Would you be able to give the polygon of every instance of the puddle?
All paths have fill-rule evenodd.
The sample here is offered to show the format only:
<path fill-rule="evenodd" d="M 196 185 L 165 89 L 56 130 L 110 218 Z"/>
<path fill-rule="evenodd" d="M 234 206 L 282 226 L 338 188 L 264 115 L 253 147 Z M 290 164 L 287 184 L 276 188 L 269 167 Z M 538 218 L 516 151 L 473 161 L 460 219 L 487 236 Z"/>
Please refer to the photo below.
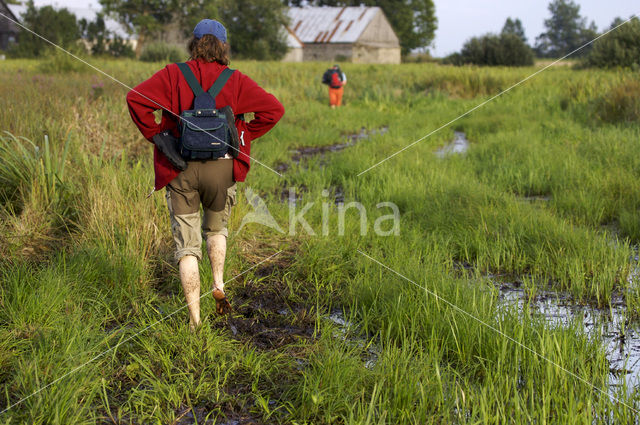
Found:
<path fill-rule="evenodd" d="M 576 320 L 580 321 L 585 332 L 591 336 L 598 336 L 602 340 L 606 350 L 606 356 L 610 364 L 609 389 L 610 394 L 614 394 L 624 383 L 630 391 L 640 390 L 640 324 L 636 323 L 630 326 L 625 313 L 626 306 L 621 298 L 612 301 L 611 308 L 607 310 L 597 309 L 593 307 L 578 305 L 568 296 L 546 291 L 537 292 L 535 298 L 530 301 L 527 292 L 517 283 L 510 282 L 504 283 L 493 282 L 499 286 L 501 305 L 505 307 L 515 307 L 521 312 L 526 302 L 532 311 L 542 316 L 552 326 L 567 327 Z"/>
<path fill-rule="evenodd" d="M 376 135 L 385 135 L 388 131 L 388 126 L 385 126 L 379 129 L 368 130 L 364 127 L 357 133 L 352 134 L 345 136 L 346 142 L 338 143 L 332 145 L 308 147 L 301 147 L 290 151 L 291 157 L 291 162 L 298 164 L 304 159 L 313 157 L 318 155 L 322 156 L 328 153 L 341 151 L 348 147 L 353 146 L 362 140 L 366 140 Z M 286 171 L 290 168 L 291 164 L 290 162 L 278 164 L 275 168 L 277 171 L 282 172 Z"/>
<path fill-rule="evenodd" d="M 465 133 L 456 131 L 454 133 L 454 140 L 448 144 L 436 151 L 435 155 L 440 158 L 444 158 L 447 156 L 454 154 L 461 154 L 466 152 L 469 148 L 470 144 L 466 137 Z"/>
<path fill-rule="evenodd" d="M 373 340 L 358 336 L 358 327 L 350 321 L 344 317 L 343 311 L 333 311 L 326 319 L 337 325 L 333 335 L 334 338 L 338 338 L 342 340 L 348 345 L 361 350 L 361 357 L 366 368 L 370 370 L 376 365 L 381 351 L 380 347 L 373 342 Z"/>

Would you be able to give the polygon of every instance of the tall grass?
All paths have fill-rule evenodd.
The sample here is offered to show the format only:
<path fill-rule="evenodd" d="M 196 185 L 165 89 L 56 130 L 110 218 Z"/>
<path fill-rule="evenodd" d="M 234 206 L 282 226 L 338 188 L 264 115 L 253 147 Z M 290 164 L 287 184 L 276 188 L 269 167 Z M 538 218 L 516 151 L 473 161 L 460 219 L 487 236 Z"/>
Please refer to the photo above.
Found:
<path fill-rule="evenodd" d="M 326 88 L 318 83 L 325 64 L 232 63 L 282 100 L 287 112 L 280 125 L 253 146 L 252 155 L 269 166 L 289 161 L 292 148 L 344 142 L 347 134 L 388 126 L 388 134 L 373 136 L 341 152 L 292 164 L 283 179 L 255 162 L 232 215 L 226 276 L 234 276 L 282 248 L 282 256 L 228 284 L 230 298 L 254 315 L 228 320 L 215 317 L 211 298 L 203 298 L 204 326 L 197 334 L 189 333 L 185 311 L 158 321 L 185 305 L 174 265 L 167 213 L 161 193 L 146 199 L 152 184 L 151 149 L 128 120 L 123 87 L 89 73 L 41 75 L 37 61 L 8 61 L 0 76 L 0 130 L 0 171 L 2 218 L 0 285 L 0 410 L 83 365 L 79 369 L 0 415 L 0 421 L 12 423 L 178 423 L 191 415 L 199 421 L 235 419 L 266 423 L 594 423 L 605 419 L 619 423 L 637 423 L 637 417 L 622 402 L 637 407 L 637 388 L 620 389 L 617 401 L 597 390 L 607 391 L 609 368 L 598 335 L 586 335 L 577 322 L 565 328 L 552 326 L 529 310 L 504 309 L 488 276 L 495 274 L 519 275 L 533 286 L 571 293 L 577 301 L 606 307 L 616 296 L 625 296 L 630 320 L 640 312 L 638 284 L 627 282 L 633 245 L 640 240 L 638 213 L 640 194 L 634 184 L 640 170 L 637 126 L 596 120 L 592 106 L 629 74 L 551 69 L 360 177 L 357 174 L 533 72 L 529 70 L 454 68 L 425 64 L 394 66 L 348 65 L 344 109 L 328 110 Z M 246 186 L 263 197 L 276 220 L 286 229 L 290 206 L 279 201 L 283 187 L 303 189 L 301 204 L 315 202 L 305 217 L 317 234 L 288 236 L 254 223 L 235 233 L 245 214 L 253 210 L 244 197 Z M 360 235 L 360 218 L 354 209 L 346 213 L 345 236 L 338 236 L 338 210 L 321 190 L 343 191 L 346 201 L 359 200 L 368 210 L 367 233 Z M 158 66 L 128 61 L 102 61 L 98 65 L 130 86 L 152 75 Z M 393 201 L 401 210 L 400 237 L 377 237 L 372 227 L 382 201 Z M 452 138 L 452 129 L 466 132 L 472 146 L 465 156 L 439 159 L 433 153 Z M 281 327 L 247 335 L 234 323 L 285 323 Z M 309 325 L 313 332 L 278 346 L 281 332 Z M 344 329 L 323 317 L 335 310 L 344 311 L 352 326 Z M 400 278 L 357 252 L 364 252 L 412 280 Z M 329 236 L 322 235 L 323 202 L 329 206 Z M 210 286 L 210 272 L 202 265 L 203 290 Z M 277 302 L 283 309 L 271 312 L 262 302 Z M 267 339 L 276 349 L 257 343 Z"/>

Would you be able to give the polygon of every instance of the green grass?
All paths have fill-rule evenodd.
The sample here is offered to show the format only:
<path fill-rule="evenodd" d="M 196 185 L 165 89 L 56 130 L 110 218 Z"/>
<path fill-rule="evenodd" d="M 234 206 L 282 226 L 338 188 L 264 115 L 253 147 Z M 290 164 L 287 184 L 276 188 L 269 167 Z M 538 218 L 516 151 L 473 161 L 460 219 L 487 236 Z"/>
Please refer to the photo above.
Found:
<path fill-rule="evenodd" d="M 239 315 L 229 321 L 215 317 L 210 297 L 203 298 L 204 325 L 196 335 L 188 331 L 186 310 L 157 322 L 185 305 L 172 259 L 168 216 L 162 194 L 146 197 L 152 186 L 151 150 L 130 121 L 124 100 L 127 89 L 99 74 L 73 71 L 41 73 L 42 61 L 4 61 L 0 79 L 0 157 L 0 410 L 55 382 L 1 415 L 0 423 L 176 423 L 192 414 L 199 422 L 249 419 L 260 423 L 355 424 L 496 423 L 592 423 L 608 418 L 617 423 L 637 423 L 636 413 L 590 386 L 607 391 L 609 369 L 600 340 L 586 336 L 578 322 L 566 328 L 552 327 L 531 311 L 518 312 L 502 308 L 488 274 L 520 276 L 535 288 L 569 293 L 579 302 L 605 307 L 623 295 L 632 325 L 640 312 L 640 290 L 628 281 L 634 247 L 640 240 L 640 144 L 633 103 L 618 119 L 605 99 L 612 93 L 621 97 L 633 75 L 620 71 L 580 71 L 552 68 L 359 177 L 359 173 L 532 73 L 534 69 L 453 68 L 429 64 L 391 66 L 345 65 L 349 78 L 343 110 L 328 109 L 326 89 L 318 81 L 325 64 L 233 63 L 281 100 L 287 113 L 275 129 L 253 146 L 252 155 L 271 167 L 290 160 L 291 148 L 337 144 L 362 127 L 390 129 L 341 152 L 291 165 L 283 179 L 255 162 L 232 215 L 226 278 L 232 278 L 280 250 L 284 252 L 227 284 Z M 289 206 L 278 201 L 283 187 L 304 188 L 301 203 L 315 202 L 305 217 L 317 235 L 308 235 L 298 227 L 294 237 L 252 223 L 237 234 L 243 216 L 252 210 L 243 193 L 247 186 L 262 196 L 279 224 L 287 229 Z M 96 65 L 132 87 L 163 65 L 123 61 L 96 61 Z M 367 233 L 361 236 L 358 212 L 350 208 L 340 237 L 337 209 L 321 190 L 343 190 L 346 202 L 357 200 L 367 208 Z M 373 223 L 390 210 L 375 206 L 384 201 L 394 202 L 401 212 L 400 236 L 376 237 Z M 467 155 L 438 159 L 433 152 L 453 138 L 453 130 L 464 131 L 472 144 Z M 341 309 L 354 325 L 346 331 L 324 317 Z M 638 389 L 621 388 L 615 396 L 638 409 Z M 358 249 L 405 276 L 411 283 L 360 254 Z M 205 290 L 212 279 L 206 262 L 200 266 Z M 329 212 L 329 236 L 322 235 L 323 210 Z M 367 368 L 371 347 L 375 347 L 377 363 Z"/>

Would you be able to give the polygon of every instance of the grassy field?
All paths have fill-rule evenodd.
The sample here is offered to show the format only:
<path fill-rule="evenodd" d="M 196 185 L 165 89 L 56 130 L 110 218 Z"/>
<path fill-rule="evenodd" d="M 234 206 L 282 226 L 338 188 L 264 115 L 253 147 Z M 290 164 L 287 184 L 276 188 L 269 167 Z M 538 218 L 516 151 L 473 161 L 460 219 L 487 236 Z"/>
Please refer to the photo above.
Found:
<path fill-rule="evenodd" d="M 253 157 L 272 168 L 289 164 L 283 177 L 254 162 L 248 181 L 240 186 L 232 217 L 226 273 L 228 292 L 237 312 L 230 318 L 218 318 L 210 296 L 203 299 L 204 326 L 196 333 L 189 332 L 187 313 L 172 256 L 172 243 L 163 193 L 146 198 L 152 186 L 151 148 L 130 121 L 124 100 L 127 88 L 91 70 L 57 59 L 50 61 L 3 61 L 0 71 L 0 405 L 0 424 L 112 424 L 260 423 L 337 424 L 516 423 L 638 423 L 639 388 L 608 390 L 609 366 L 599 336 L 585 334 L 578 323 L 567 327 L 551 326 L 533 312 L 502 308 L 492 275 L 520 278 L 532 297 L 542 289 L 571 294 L 575 302 L 605 308 L 623 298 L 629 326 L 636 326 L 640 311 L 640 287 L 629 278 L 640 233 L 640 85 L 632 72 L 579 70 L 555 66 L 362 175 L 371 166 L 531 74 L 535 69 L 456 68 L 412 63 L 399 66 L 343 65 L 349 79 L 343 109 L 330 111 L 320 77 L 327 64 L 231 63 L 281 99 L 287 114 L 273 131 L 253 145 Z M 130 87 L 151 76 L 162 64 L 96 60 L 95 65 Z M 292 149 L 340 144 L 362 129 L 388 129 L 339 152 L 292 162 Z M 246 197 L 248 187 L 262 198 L 284 232 L 254 223 L 236 231 L 252 208 Z M 280 199 L 289 186 L 301 194 L 296 209 L 313 202 L 305 216 L 315 235 L 301 229 L 288 233 L 290 205 Z M 400 211 L 399 235 L 380 236 L 373 222 L 390 211 L 376 205 L 392 201 Z M 454 130 L 464 132 L 472 144 L 467 154 L 440 158 L 433 153 L 452 139 Z M 356 209 L 347 210 L 343 224 L 331 197 L 337 192 L 367 208 L 365 233 Z M 212 281 L 207 262 L 200 265 L 203 282 Z"/>

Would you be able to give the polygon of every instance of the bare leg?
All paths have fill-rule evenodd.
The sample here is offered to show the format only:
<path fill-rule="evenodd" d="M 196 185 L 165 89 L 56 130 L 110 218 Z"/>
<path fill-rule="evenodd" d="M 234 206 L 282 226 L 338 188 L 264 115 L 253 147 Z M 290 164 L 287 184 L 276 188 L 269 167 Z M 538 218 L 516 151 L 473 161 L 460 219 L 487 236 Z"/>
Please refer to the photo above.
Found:
<path fill-rule="evenodd" d="M 179 263 L 180 278 L 187 303 L 190 319 L 190 326 L 193 331 L 200 324 L 200 281 L 198 265 L 198 261 L 196 257 L 191 255 L 187 255 L 182 257 Z"/>
<path fill-rule="evenodd" d="M 226 253 L 226 236 L 222 235 L 212 235 L 207 238 L 207 250 L 212 269 L 213 281 L 213 289 L 212 294 L 216 302 L 216 310 L 218 314 L 223 315 L 231 312 L 232 308 L 224 293 L 224 283 L 223 278 L 224 264 Z"/>
<path fill-rule="evenodd" d="M 224 290 L 224 283 L 223 279 L 224 265 L 226 254 L 226 236 L 222 235 L 212 235 L 207 238 L 207 250 L 212 269 L 213 281 L 213 285 L 214 289 Z"/>

